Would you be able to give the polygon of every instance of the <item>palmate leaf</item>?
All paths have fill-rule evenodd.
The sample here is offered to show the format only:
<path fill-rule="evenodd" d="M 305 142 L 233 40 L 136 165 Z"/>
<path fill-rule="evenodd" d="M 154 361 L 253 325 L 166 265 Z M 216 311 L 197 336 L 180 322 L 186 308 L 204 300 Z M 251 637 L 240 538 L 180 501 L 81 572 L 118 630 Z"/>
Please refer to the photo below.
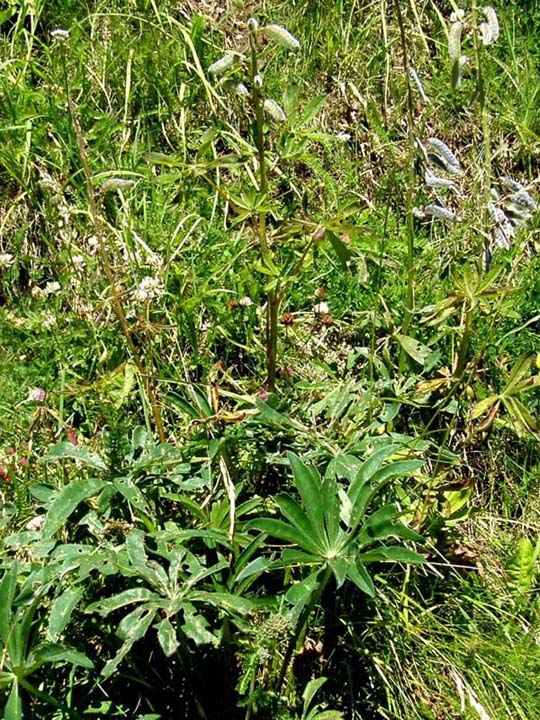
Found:
<path fill-rule="evenodd" d="M 158 640 L 166 657 L 169 657 L 175 653 L 179 646 L 179 643 L 176 632 L 172 624 L 168 618 L 164 618 L 157 626 L 157 630 Z"/>
<path fill-rule="evenodd" d="M 84 593 L 84 587 L 69 588 L 55 599 L 51 608 L 47 632 L 47 639 L 52 642 L 56 642 L 67 625 L 76 606 Z"/>
<path fill-rule="evenodd" d="M 358 589 L 373 598 L 375 594 L 375 588 L 371 577 L 361 561 L 357 560 L 356 562 L 352 559 L 348 560 L 347 576 L 358 588 Z"/>
<path fill-rule="evenodd" d="M 62 489 L 51 505 L 47 513 L 45 522 L 42 533 L 44 538 L 51 537 L 67 520 L 73 511 L 85 500 L 98 494 L 106 485 L 105 481 L 95 478 L 88 478 L 90 479 L 76 480 L 71 482 Z"/>
<path fill-rule="evenodd" d="M 323 535 L 325 526 L 324 521 L 324 513 L 321 501 L 321 477 L 316 467 L 304 465 L 297 456 L 288 451 L 287 455 L 293 471 L 293 476 L 295 484 L 301 496 L 303 507 L 311 522 L 314 531 Z"/>
<path fill-rule="evenodd" d="M 358 556 L 359 561 L 363 563 L 380 562 L 397 562 L 418 564 L 422 564 L 426 562 L 425 558 L 420 554 L 401 546 L 382 546 L 366 552 L 362 553 Z"/>
<path fill-rule="evenodd" d="M 302 548 L 307 552 L 317 555 L 321 555 L 321 549 L 317 544 L 313 542 L 312 538 L 297 528 L 281 520 L 270 518 L 262 518 L 250 522 L 246 525 L 246 529 L 256 529 L 278 539 L 298 546 Z"/>
<path fill-rule="evenodd" d="M 314 527 L 306 512 L 300 506 L 295 500 L 287 496 L 278 496 L 276 501 L 282 513 L 292 526 L 298 529 L 311 543 L 315 547 L 324 555 L 327 546 L 326 535 L 324 525 L 321 527 Z"/>
<path fill-rule="evenodd" d="M 366 545 L 378 540 L 383 540 L 389 537 L 398 537 L 418 542 L 423 542 L 422 536 L 415 532 L 399 521 L 399 513 L 395 504 L 390 504 L 381 508 L 368 517 L 359 534 L 357 540 L 360 545 Z"/>
<path fill-rule="evenodd" d="M 395 444 L 390 444 L 376 451 L 370 456 L 366 460 L 361 466 L 356 476 L 352 482 L 348 493 L 352 504 L 354 505 L 363 487 L 370 481 L 372 477 L 388 458 L 398 450 L 399 446 Z"/>
<path fill-rule="evenodd" d="M 4 710 L 4 720 L 22 720 L 22 705 L 19 690 L 19 685 L 16 677 L 13 681 L 9 697 Z"/>
<path fill-rule="evenodd" d="M 16 591 L 17 583 L 18 563 L 14 562 L 9 570 L 5 570 L 0 585 L 0 636 L 5 646 L 8 642 L 11 630 L 11 615 L 12 607 Z"/>
<path fill-rule="evenodd" d="M 145 602 L 161 599 L 160 595 L 146 588 L 131 588 L 111 597 L 99 600 L 89 605 L 86 609 L 86 613 L 91 613 L 96 612 L 103 616 L 107 616 L 110 612 L 134 603 Z"/>

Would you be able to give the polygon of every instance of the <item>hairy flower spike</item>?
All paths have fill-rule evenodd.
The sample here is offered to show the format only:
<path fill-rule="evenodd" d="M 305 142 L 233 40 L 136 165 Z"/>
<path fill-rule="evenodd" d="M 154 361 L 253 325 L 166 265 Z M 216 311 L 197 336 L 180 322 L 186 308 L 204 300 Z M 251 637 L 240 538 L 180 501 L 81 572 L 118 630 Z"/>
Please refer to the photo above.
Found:
<path fill-rule="evenodd" d="M 460 20 L 452 24 L 449 31 L 448 44 L 448 50 L 449 56 L 452 61 L 456 61 L 459 59 L 461 52 L 461 35 L 463 27 L 463 24 Z"/>
<path fill-rule="evenodd" d="M 484 16 L 485 16 L 490 33 L 491 38 L 490 42 L 495 42 L 498 40 L 500 32 L 499 24 L 497 15 L 493 7 L 489 6 L 485 6 L 483 9 Z"/>
<path fill-rule="evenodd" d="M 235 55 L 232 53 L 228 53 L 209 66 L 208 71 L 209 75 L 217 76 L 222 74 L 235 65 L 236 59 Z"/>
<path fill-rule="evenodd" d="M 286 121 L 286 117 L 285 113 L 278 103 L 272 99 L 268 98 L 264 102 L 264 110 L 269 117 L 277 123 L 282 123 Z"/>
<path fill-rule="evenodd" d="M 300 43 L 289 31 L 280 25 L 271 24 L 263 27 L 263 32 L 272 40 L 290 50 L 295 50 L 300 48 Z"/>

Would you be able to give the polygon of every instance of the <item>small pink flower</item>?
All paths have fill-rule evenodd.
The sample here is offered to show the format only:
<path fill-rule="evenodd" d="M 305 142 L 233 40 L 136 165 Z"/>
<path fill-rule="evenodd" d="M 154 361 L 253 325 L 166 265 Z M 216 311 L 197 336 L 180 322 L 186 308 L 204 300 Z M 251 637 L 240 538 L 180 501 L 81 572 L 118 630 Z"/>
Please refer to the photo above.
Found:
<path fill-rule="evenodd" d="M 33 388 L 29 390 L 27 401 L 32 402 L 45 402 L 47 397 L 47 393 L 44 389 L 40 388 Z"/>
<path fill-rule="evenodd" d="M 7 466 L 5 465 L 0 465 L 0 480 L 4 481 L 5 482 L 9 482 L 9 470 Z"/>
<path fill-rule="evenodd" d="M 27 466 L 29 462 L 27 457 L 25 456 L 21 456 L 20 461 L 21 466 L 25 467 Z"/>
<path fill-rule="evenodd" d="M 265 389 L 262 387 L 260 387 L 257 391 L 258 396 L 264 401 L 268 400 L 269 394 L 266 389 Z"/>

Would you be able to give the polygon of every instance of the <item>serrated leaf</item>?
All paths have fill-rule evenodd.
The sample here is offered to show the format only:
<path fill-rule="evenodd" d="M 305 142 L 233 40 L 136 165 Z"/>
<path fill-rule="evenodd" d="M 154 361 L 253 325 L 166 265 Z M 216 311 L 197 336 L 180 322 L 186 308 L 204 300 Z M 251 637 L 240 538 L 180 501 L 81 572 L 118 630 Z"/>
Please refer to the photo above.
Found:
<path fill-rule="evenodd" d="M 69 620 L 74 609 L 84 593 L 84 588 L 80 587 L 76 587 L 68 589 L 54 600 L 50 613 L 47 634 L 47 638 L 52 642 L 56 642 L 64 630 Z"/>
<path fill-rule="evenodd" d="M 85 480 L 72 481 L 62 489 L 51 505 L 47 513 L 42 535 L 45 539 L 51 536 L 61 527 L 78 505 L 88 498 L 97 495 L 106 485 L 105 481 L 95 478 L 83 479 Z"/>

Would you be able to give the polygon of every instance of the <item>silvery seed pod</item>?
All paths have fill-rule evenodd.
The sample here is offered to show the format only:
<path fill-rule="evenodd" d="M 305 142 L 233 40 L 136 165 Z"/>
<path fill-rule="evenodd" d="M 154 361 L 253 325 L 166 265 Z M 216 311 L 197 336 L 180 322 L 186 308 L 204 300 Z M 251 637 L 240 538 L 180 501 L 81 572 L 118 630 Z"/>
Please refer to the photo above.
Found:
<path fill-rule="evenodd" d="M 286 48 L 290 50 L 295 50 L 300 48 L 300 43 L 288 30 L 281 26 L 276 24 L 271 24 L 264 27 L 263 31 L 270 39 Z"/>
<path fill-rule="evenodd" d="M 278 103 L 273 100 L 274 99 L 266 98 L 263 106 L 264 110 L 269 117 L 277 123 L 282 123 L 286 121 L 286 117 L 285 113 Z"/>
<path fill-rule="evenodd" d="M 518 207 L 534 212 L 539 208 L 536 202 L 525 189 L 519 191 L 512 194 L 509 199 L 514 204 Z"/>
<path fill-rule="evenodd" d="M 430 216 L 447 221 L 452 223 L 456 223 L 459 219 L 457 215 L 453 212 L 442 206 L 433 204 L 429 204 L 423 207 L 423 211 L 426 216 Z"/>
<path fill-rule="evenodd" d="M 521 191 L 525 189 L 523 185 L 517 181 L 507 176 L 501 176 L 499 179 L 504 186 L 509 190 L 513 192 L 517 192 Z"/>
<path fill-rule="evenodd" d="M 446 171 L 451 175 L 455 175 L 461 173 L 459 161 L 457 158 L 444 142 L 437 138 L 428 138 L 428 144 L 433 153 L 438 159 Z"/>
<path fill-rule="evenodd" d="M 420 79 L 416 71 L 413 67 L 409 67 L 409 74 L 421 97 L 424 102 L 428 103 L 429 101 L 422 84 Z"/>
<path fill-rule="evenodd" d="M 263 84 L 263 80 L 261 76 L 258 73 L 254 78 L 253 82 L 256 89 L 261 89 Z"/>
<path fill-rule="evenodd" d="M 491 42 L 495 42 L 498 40 L 500 32 L 499 24 L 496 12 L 492 6 L 486 6 L 483 8 L 483 12 L 490 30 L 491 38 L 492 38 Z"/>
<path fill-rule="evenodd" d="M 249 91 L 247 87 L 241 82 L 235 80 L 231 78 L 227 78 L 220 83 L 224 90 L 232 94 L 235 94 L 241 97 L 245 97 L 249 96 Z"/>
<path fill-rule="evenodd" d="M 489 24 L 485 23 L 481 23 L 479 27 L 480 34 L 482 43 L 485 46 L 487 46 L 494 42 L 492 32 Z"/>
<path fill-rule="evenodd" d="M 448 44 L 448 51 L 450 59 L 454 61 L 460 57 L 461 51 L 461 35 L 463 27 L 463 24 L 460 20 L 452 24 L 449 31 Z"/>
<path fill-rule="evenodd" d="M 468 56 L 461 56 L 453 62 L 452 67 L 452 87 L 455 92 L 460 86 L 462 81 L 463 75 L 463 70 L 466 65 L 468 61 Z"/>
<path fill-rule="evenodd" d="M 455 185 L 454 181 L 446 178 L 438 177 L 427 168 L 426 167 L 424 176 L 424 180 L 427 187 L 436 188 L 442 188 L 455 189 Z"/>
<path fill-rule="evenodd" d="M 228 70 L 233 67 L 236 61 L 236 56 L 232 53 L 228 53 L 219 59 L 209 66 L 208 71 L 209 75 L 217 76 L 222 74 Z"/>
<path fill-rule="evenodd" d="M 451 22 L 455 22 L 461 20 L 463 20 L 465 16 L 465 12 L 464 9 L 459 8 L 456 12 L 452 12 L 450 16 L 450 20 Z"/>
<path fill-rule="evenodd" d="M 120 178 L 113 178 L 107 178 L 100 186 L 99 190 L 103 193 L 118 190 L 125 189 L 134 185 L 136 181 L 132 179 Z"/>

